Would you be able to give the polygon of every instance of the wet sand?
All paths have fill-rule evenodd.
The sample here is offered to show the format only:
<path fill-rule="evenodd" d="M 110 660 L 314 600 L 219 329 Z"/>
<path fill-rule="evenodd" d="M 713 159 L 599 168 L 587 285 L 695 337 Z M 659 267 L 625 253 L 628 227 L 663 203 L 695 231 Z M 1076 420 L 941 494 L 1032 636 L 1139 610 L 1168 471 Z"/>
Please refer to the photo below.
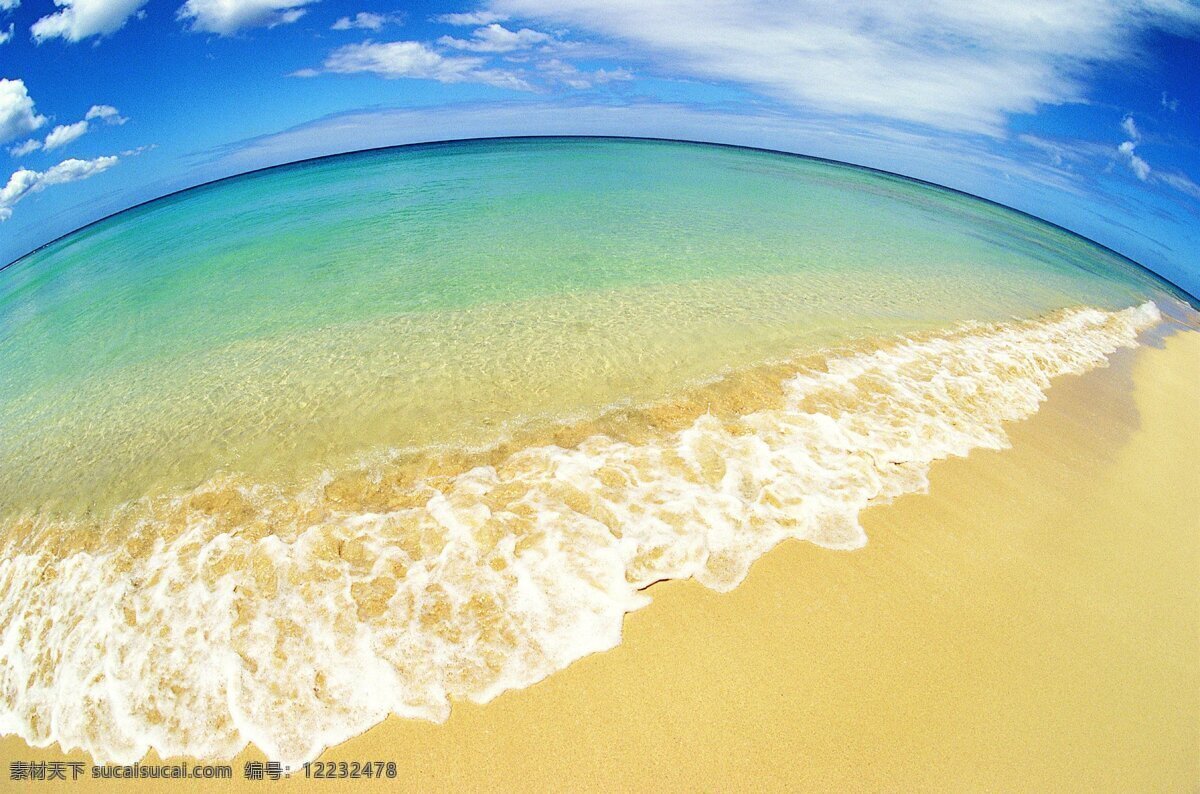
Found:
<path fill-rule="evenodd" d="M 1200 783 L 1200 471 L 1193 462 L 1200 435 L 1200 332 L 1167 337 L 1164 347 L 1119 352 L 1109 368 L 1055 381 L 1049 400 L 1035 418 L 1010 426 L 1013 448 L 935 464 L 929 494 L 909 496 L 863 514 L 870 544 L 857 552 L 837 552 L 788 541 L 755 564 L 747 581 L 730 594 L 717 594 L 689 581 L 654 585 L 654 604 L 627 617 L 622 646 L 580 661 L 530 689 L 506 693 L 486 706 L 460 702 L 445 725 L 392 719 L 326 753 L 321 760 L 395 761 L 395 781 L 324 781 L 327 790 L 679 790 L 782 789 L 915 790 L 1194 791 Z M 0 788 L 9 788 L 9 761 L 63 759 L 55 750 L 32 750 L 13 737 L 0 740 Z M 303 773 L 279 783 L 243 781 L 243 762 L 262 758 L 252 749 L 233 761 L 233 782 L 250 790 L 303 787 Z M 96 783 L 94 787 L 154 791 L 162 781 Z M 189 782 L 187 788 L 225 790 L 229 784 Z"/>

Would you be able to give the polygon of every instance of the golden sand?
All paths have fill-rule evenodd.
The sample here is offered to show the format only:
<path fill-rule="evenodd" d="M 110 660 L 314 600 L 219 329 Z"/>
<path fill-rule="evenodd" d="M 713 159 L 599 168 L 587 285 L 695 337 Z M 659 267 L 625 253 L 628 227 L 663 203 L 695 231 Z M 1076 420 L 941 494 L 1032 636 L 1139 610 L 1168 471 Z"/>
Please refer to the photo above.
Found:
<path fill-rule="evenodd" d="M 654 604 L 627 617 L 621 646 L 587 658 L 529 689 L 506 693 L 485 707 L 459 702 L 445 725 L 393 719 L 325 753 L 321 760 L 394 760 L 399 775 L 385 786 L 425 790 L 724 790 L 732 789 L 1193 791 L 1200 783 L 1200 469 L 1191 464 L 1200 436 L 1200 332 L 1169 336 L 1163 348 L 1120 352 L 1110 368 L 1056 381 L 1048 402 L 1034 418 L 1010 427 L 1014 448 L 935 464 L 930 495 L 909 496 L 863 515 L 871 544 L 856 552 L 837 552 L 789 541 L 758 562 L 738 590 L 721 595 L 687 581 L 654 585 Z M 0 786 L 8 786 L 9 762 L 65 758 L 11 738 L 0 740 Z M 254 790 L 304 787 L 303 773 L 280 783 L 242 781 L 243 762 L 261 757 L 252 749 L 233 762 L 235 784 Z M 327 790 L 373 790 L 377 780 L 321 782 Z M 162 782 L 84 784 L 70 784 L 154 791 Z M 194 789 L 226 789 L 228 784 L 194 784 Z"/>

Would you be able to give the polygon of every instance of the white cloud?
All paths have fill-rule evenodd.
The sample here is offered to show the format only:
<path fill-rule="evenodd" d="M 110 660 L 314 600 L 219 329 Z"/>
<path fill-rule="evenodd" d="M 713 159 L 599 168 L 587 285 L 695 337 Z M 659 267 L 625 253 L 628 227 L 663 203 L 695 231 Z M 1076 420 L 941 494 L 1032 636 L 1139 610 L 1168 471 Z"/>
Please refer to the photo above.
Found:
<path fill-rule="evenodd" d="M 102 119 L 106 124 L 113 125 L 123 125 L 128 119 L 120 115 L 118 109 L 109 105 L 93 105 L 85 115 L 85 120 Z"/>
<path fill-rule="evenodd" d="M 39 43 L 52 38 L 60 37 L 73 43 L 92 36 L 106 36 L 117 32 L 148 0 L 53 0 L 62 10 L 54 14 L 40 18 L 31 27 L 32 38 Z"/>
<path fill-rule="evenodd" d="M 448 36 L 441 37 L 437 43 L 456 49 L 488 53 L 504 53 L 528 48 L 551 41 L 552 37 L 545 33 L 525 28 L 514 31 L 504 28 L 501 24 L 493 23 L 475 30 L 470 39 L 460 39 Z"/>
<path fill-rule="evenodd" d="M 33 152 L 41 149 L 42 145 L 41 141 L 34 139 L 29 139 L 22 143 L 9 148 L 10 154 L 14 157 L 22 157 Z"/>
<path fill-rule="evenodd" d="M 610 42 L 623 43 L 627 53 L 643 57 L 667 74 L 735 82 L 798 107 L 841 115 L 870 116 L 919 123 L 942 129 L 1000 135 L 1010 114 L 1035 112 L 1039 106 L 1086 99 L 1083 77 L 1095 64 L 1135 58 L 1139 32 L 1151 27 L 1200 29 L 1200 7 L 1183 0 L 1134 0 L 1122 4 L 1103 0 L 1049 0 L 1032 5 L 1026 0 L 990 0 L 982 3 L 936 0 L 925 3 L 898 3 L 893 0 L 831 3 L 826 0 L 748 0 L 733 5 L 726 0 L 490 0 L 488 11 L 592 33 Z"/>
<path fill-rule="evenodd" d="M 341 17 L 331 26 L 331 30 L 340 30 L 363 29 L 377 31 L 390 24 L 398 24 L 401 20 L 401 14 L 385 14 L 369 12 L 359 12 L 353 17 Z"/>
<path fill-rule="evenodd" d="M 1118 150 L 1125 158 L 1129 166 L 1140 181 L 1148 181 L 1152 170 L 1148 163 L 1142 158 L 1135 153 L 1136 144 L 1132 141 L 1124 141 L 1119 145 Z"/>
<path fill-rule="evenodd" d="M 1098 159 L 1111 161 L 1113 156 L 1111 144 L 1073 139 L 1049 139 L 1029 134 L 1017 135 L 1017 140 L 1046 154 L 1054 165 L 1069 168 L 1078 165 L 1090 165 Z"/>
<path fill-rule="evenodd" d="M 1179 99 L 1169 97 L 1168 93 L 1164 91 L 1161 95 L 1160 103 L 1162 108 L 1174 112 L 1178 111 L 1179 103 Z"/>
<path fill-rule="evenodd" d="M 1127 115 L 1122 119 L 1121 128 L 1128 138 L 1114 149 L 1110 143 L 1077 139 L 1053 140 L 1027 134 L 1017 135 L 1017 140 L 1046 154 L 1055 167 L 1070 171 L 1078 167 L 1084 174 L 1110 173 L 1114 161 L 1122 161 L 1139 181 L 1153 185 L 1165 185 L 1195 198 L 1200 198 L 1200 187 L 1185 174 L 1175 171 L 1165 171 L 1154 167 L 1137 152 L 1141 144 L 1142 132 L 1131 117 Z"/>
<path fill-rule="evenodd" d="M 506 20 L 506 15 L 485 11 L 445 14 L 433 17 L 433 21 L 454 26 L 474 26 L 485 25 Z"/>
<path fill-rule="evenodd" d="M 1127 114 L 1123 119 L 1121 125 L 1129 139 L 1136 142 L 1136 141 L 1140 140 L 1140 133 L 1132 116 Z"/>
<path fill-rule="evenodd" d="M 155 149 L 159 146 L 156 144 L 148 144 L 146 145 L 142 145 L 132 149 L 125 150 L 120 153 L 122 157 L 129 157 L 136 156 Z"/>
<path fill-rule="evenodd" d="M 1018 135 L 1018 140 L 1045 153 L 1056 167 L 1064 166 L 1073 153 L 1071 149 L 1056 142 L 1041 138 L 1042 137 L 1026 134 Z"/>
<path fill-rule="evenodd" d="M 1173 172 L 1169 172 L 1155 171 L 1155 177 L 1164 183 L 1194 198 L 1200 199 L 1200 186 L 1184 174 Z"/>
<path fill-rule="evenodd" d="M 35 104 L 22 80 L 0 79 L 0 143 L 9 141 L 21 135 L 31 133 L 46 123 L 46 118 L 36 113 Z"/>
<path fill-rule="evenodd" d="M 68 159 L 42 172 L 25 169 L 20 169 L 11 175 L 6 185 L 0 189 L 0 221 L 6 220 L 12 216 L 12 207 L 29 194 L 43 190 L 47 187 L 87 179 L 106 170 L 116 164 L 119 158 L 115 156 L 105 156 L 90 160 Z"/>
<path fill-rule="evenodd" d="M 223 36 L 232 36 L 242 29 L 257 27 L 271 27 L 295 22 L 306 13 L 305 6 L 317 0 L 189 0 L 177 10 L 177 18 L 184 22 L 190 20 L 190 30 L 213 33 Z"/>
<path fill-rule="evenodd" d="M 61 162 L 41 174 L 40 183 L 43 186 L 57 185 L 89 178 L 106 170 L 118 162 L 118 156 L 103 156 L 89 160 L 69 159 Z"/>
<path fill-rule="evenodd" d="M 598 84 L 632 79 L 632 74 L 624 68 L 599 69 L 587 72 L 550 55 L 568 50 L 576 52 L 575 43 L 557 39 L 554 35 L 526 28 L 514 30 L 493 23 L 475 29 L 468 40 L 444 35 L 435 42 L 409 41 L 379 42 L 370 40 L 340 47 L 327 56 L 321 69 L 303 68 L 289 73 L 294 78 L 312 78 L 324 73 L 370 73 L 387 78 L 430 79 L 445 83 L 479 83 L 521 91 L 542 91 L 558 85 L 584 90 Z M 334 25 L 334 29 L 347 29 L 356 21 L 344 16 Z"/>
<path fill-rule="evenodd" d="M 557 59 L 551 59 L 538 64 L 537 69 L 548 78 L 572 88 L 583 90 L 590 88 L 594 85 L 618 81 L 627 81 L 633 79 L 633 74 L 626 69 L 620 68 L 611 70 L 601 69 L 590 72 L 581 71 L 573 65 Z"/>
<path fill-rule="evenodd" d="M 10 11 L 16 9 L 20 4 L 20 0 L 0 0 L 0 11 Z"/>
<path fill-rule="evenodd" d="M 12 216 L 12 207 L 38 184 L 39 173 L 25 169 L 20 169 L 12 174 L 6 185 L 0 189 L 0 221 L 6 220 Z"/>
<path fill-rule="evenodd" d="M 1137 127 L 1131 114 L 1126 114 L 1122 120 L 1121 127 L 1128 139 L 1118 146 L 1118 151 L 1125 160 L 1138 179 L 1144 182 L 1149 180 L 1152 170 L 1148 162 L 1135 153 L 1136 147 L 1141 138 L 1140 132 Z"/>
<path fill-rule="evenodd" d="M 0 44 L 4 44 L 11 40 L 14 34 L 15 27 L 14 23 L 10 23 L 6 31 L 0 32 Z"/>
<path fill-rule="evenodd" d="M 81 137 L 90 130 L 90 120 L 99 119 L 110 125 L 122 125 L 128 120 L 121 116 L 115 107 L 107 105 L 93 105 L 87 112 L 84 119 L 71 124 L 55 126 L 43 141 L 30 139 L 9 149 L 10 154 L 15 157 L 21 157 L 38 150 L 51 151 L 67 145 Z"/>
<path fill-rule="evenodd" d="M 517 74 L 506 70 L 483 68 L 487 60 L 478 57 L 444 56 L 418 41 L 406 41 L 378 43 L 368 41 L 339 48 L 329 55 L 324 64 L 324 71 L 345 74 L 367 72 L 387 78 L 413 78 L 430 79 L 445 83 L 472 82 L 519 90 L 532 90 L 531 86 Z M 311 76 L 310 70 L 301 70 L 296 76 Z"/>
<path fill-rule="evenodd" d="M 1163 184 L 1194 198 L 1200 198 L 1200 187 L 1184 173 L 1159 170 L 1151 167 L 1150 163 L 1136 152 L 1142 136 L 1131 115 L 1125 115 L 1120 126 L 1129 138 L 1117 146 L 1117 151 L 1137 178 L 1143 182 L 1153 182 Z"/>
<path fill-rule="evenodd" d="M 43 144 L 43 150 L 50 151 L 62 147 L 76 140 L 87 132 L 90 124 L 85 120 L 80 121 L 69 125 L 58 125 L 47 135 Z"/>

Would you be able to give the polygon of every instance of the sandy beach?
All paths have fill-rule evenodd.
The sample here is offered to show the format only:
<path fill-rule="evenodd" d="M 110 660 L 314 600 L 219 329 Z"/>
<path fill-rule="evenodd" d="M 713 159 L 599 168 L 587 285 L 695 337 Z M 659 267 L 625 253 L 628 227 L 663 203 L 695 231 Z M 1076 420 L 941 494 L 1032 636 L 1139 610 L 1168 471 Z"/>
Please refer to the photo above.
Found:
<path fill-rule="evenodd" d="M 716 790 L 1193 791 L 1200 783 L 1200 474 L 1189 462 L 1200 439 L 1200 332 L 1168 336 L 1163 346 L 1118 352 L 1110 367 L 1056 381 L 1040 413 L 1010 428 L 1014 448 L 940 462 L 932 469 L 930 494 L 909 496 L 863 514 L 870 544 L 857 552 L 837 552 L 788 541 L 755 564 L 748 579 L 732 593 L 718 594 L 689 581 L 653 585 L 653 604 L 627 617 L 620 647 L 588 657 L 529 689 L 506 693 L 486 706 L 458 702 L 445 725 L 392 719 L 322 755 L 322 761 L 394 761 L 395 780 L 305 781 L 302 772 L 280 782 L 243 780 L 243 764 L 262 757 L 252 748 L 233 761 L 233 783 L 248 790 L 318 786 L 332 790 Z M 83 754 L 31 749 L 13 736 L 0 741 L 6 788 L 12 761 L 89 760 Z M 162 782 L 92 782 L 84 779 L 63 789 L 155 790 Z M 226 790 L 229 784 L 188 782 L 188 789 Z"/>

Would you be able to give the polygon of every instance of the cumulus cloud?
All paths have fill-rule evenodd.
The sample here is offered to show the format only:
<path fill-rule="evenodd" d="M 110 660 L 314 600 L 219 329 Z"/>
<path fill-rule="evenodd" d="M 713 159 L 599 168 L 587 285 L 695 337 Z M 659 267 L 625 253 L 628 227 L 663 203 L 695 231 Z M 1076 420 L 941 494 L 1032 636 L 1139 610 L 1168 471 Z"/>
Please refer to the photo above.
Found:
<path fill-rule="evenodd" d="M 42 172 L 22 168 L 13 173 L 4 187 L 0 188 L 0 222 L 11 217 L 14 205 L 32 193 L 38 192 L 50 186 L 63 184 L 89 178 L 110 168 L 118 162 L 119 158 L 115 156 L 105 156 L 90 160 L 68 159 Z"/>
<path fill-rule="evenodd" d="M 22 157 L 42 148 L 42 141 L 35 139 L 28 139 L 22 143 L 9 148 L 10 154 L 14 157 Z"/>
<path fill-rule="evenodd" d="M 1121 126 L 1128 139 L 1121 143 L 1118 147 L 1118 151 L 1125 160 L 1138 179 L 1142 181 L 1148 181 L 1152 170 L 1146 160 L 1135 153 L 1136 146 L 1141 139 L 1141 135 L 1132 116 L 1128 114 L 1122 119 Z"/>
<path fill-rule="evenodd" d="M 92 36 L 106 36 L 117 32 L 148 0 L 53 0 L 62 11 L 38 19 L 30 29 L 35 41 L 39 43 L 59 36 L 67 41 L 76 42 Z"/>
<path fill-rule="evenodd" d="M 20 0 L 0 0 L 0 11 L 10 11 L 16 9 L 20 4 Z"/>
<path fill-rule="evenodd" d="M 1018 142 L 1043 152 L 1055 167 L 1085 175 L 1090 179 L 1099 174 L 1110 174 L 1114 162 L 1122 162 L 1139 181 L 1148 185 L 1166 186 L 1194 198 L 1200 198 L 1200 187 L 1192 179 L 1182 172 L 1153 167 L 1149 161 L 1139 153 L 1144 133 L 1132 116 L 1128 114 L 1122 118 L 1119 126 L 1126 138 L 1114 148 L 1111 142 L 1071 139 L 1050 139 L 1028 134 L 1017 135 Z"/>
<path fill-rule="evenodd" d="M 414 78 L 429 79 L 444 83 L 472 82 L 519 90 L 532 90 L 531 86 L 518 75 L 508 70 L 485 68 L 486 60 L 478 57 L 458 56 L 444 56 L 421 42 L 405 41 L 378 43 L 370 41 L 341 47 L 329 55 L 323 64 L 326 72 L 346 74 L 368 72 L 387 78 Z M 295 76 L 312 76 L 314 70 L 303 70 Z"/>
<path fill-rule="evenodd" d="M 1148 161 L 1138 154 L 1136 150 L 1142 140 L 1142 135 L 1132 116 L 1127 114 L 1121 122 L 1121 127 L 1128 139 L 1119 144 L 1117 150 L 1119 155 L 1126 163 L 1135 176 L 1142 182 L 1152 182 L 1165 185 L 1181 192 L 1193 198 L 1200 198 L 1200 187 L 1185 174 L 1175 171 L 1166 171 L 1152 167 Z"/>
<path fill-rule="evenodd" d="M 506 15 L 488 11 L 478 11 L 462 13 L 452 13 L 435 16 L 432 21 L 455 26 L 474 26 L 485 25 L 506 20 Z"/>
<path fill-rule="evenodd" d="M 14 23 L 10 23 L 7 30 L 0 32 L 0 44 L 4 44 L 11 40 L 14 34 L 15 27 Z"/>
<path fill-rule="evenodd" d="M 6 220 L 12 216 L 12 206 L 34 189 L 40 173 L 22 169 L 13 173 L 5 186 L 0 189 L 0 221 Z"/>
<path fill-rule="evenodd" d="M 43 144 L 43 150 L 50 151 L 65 146 L 86 134 L 89 128 L 89 123 L 85 120 L 68 125 L 58 125 L 47 135 Z"/>
<path fill-rule="evenodd" d="M 36 112 L 34 102 L 22 80 L 18 79 L 0 79 L 0 143 L 9 141 L 21 135 L 29 134 L 46 123 L 46 118 Z"/>
<path fill-rule="evenodd" d="M 390 24 L 398 24 L 401 20 L 401 14 L 385 14 L 369 12 L 359 12 L 353 17 L 340 17 L 330 28 L 339 31 L 357 29 L 377 31 Z"/>
<path fill-rule="evenodd" d="M 437 43 L 456 49 L 487 53 L 502 53 L 525 49 L 551 41 L 552 37 L 548 34 L 527 28 L 514 31 L 507 29 L 496 22 L 475 30 L 470 39 L 463 39 L 446 36 L 440 38 Z"/>
<path fill-rule="evenodd" d="M 44 140 L 30 139 L 9 149 L 10 154 L 15 157 L 21 157 L 38 150 L 51 151 L 67 145 L 81 137 L 89 131 L 91 120 L 100 120 L 109 125 L 122 125 L 128 120 L 121 116 L 115 107 L 107 105 L 94 105 L 87 112 L 84 119 L 74 123 L 54 127 Z"/>
<path fill-rule="evenodd" d="M 109 105 L 93 105 L 85 115 L 85 120 L 92 120 L 99 119 L 110 125 L 123 125 L 128 119 L 121 116 L 117 108 Z"/>
<path fill-rule="evenodd" d="M 306 13 L 305 6 L 317 0 L 188 0 L 177 12 L 177 19 L 190 23 L 190 29 L 197 32 L 206 32 L 224 36 L 231 36 L 244 29 L 258 27 L 272 27 L 295 22 Z"/>
<path fill-rule="evenodd" d="M 1152 170 L 1149 165 L 1145 160 L 1135 153 L 1136 143 L 1128 140 L 1123 142 L 1119 145 L 1118 150 L 1125 158 L 1130 168 L 1140 181 L 1148 181 Z"/>
<path fill-rule="evenodd" d="M 1121 126 L 1130 140 L 1135 142 L 1141 139 L 1140 133 L 1132 116 L 1133 115 L 1126 115 L 1122 121 Z"/>
<path fill-rule="evenodd" d="M 1102 0 L 1047 0 L 1033 7 L 1025 0 L 990 0 L 984 4 L 938 0 L 923 4 L 876 0 L 835 4 L 822 0 L 751 0 L 733 5 L 725 0 L 490 0 L 489 12 L 585 32 L 621 45 L 668 73 L 739 83 L 794 106 L 841 115 L 872 116 L 957 131 L 1001 136 L 1009 115 L 1035 112 L 1039 106 L 1086 99 L 1083 76 L 1097 64 L 1135 58 L 1139 32 L 1152 28 L 1200 30 L 1200 6 L 1181 0 L 1132 0 L 1123 4 Z"/>

